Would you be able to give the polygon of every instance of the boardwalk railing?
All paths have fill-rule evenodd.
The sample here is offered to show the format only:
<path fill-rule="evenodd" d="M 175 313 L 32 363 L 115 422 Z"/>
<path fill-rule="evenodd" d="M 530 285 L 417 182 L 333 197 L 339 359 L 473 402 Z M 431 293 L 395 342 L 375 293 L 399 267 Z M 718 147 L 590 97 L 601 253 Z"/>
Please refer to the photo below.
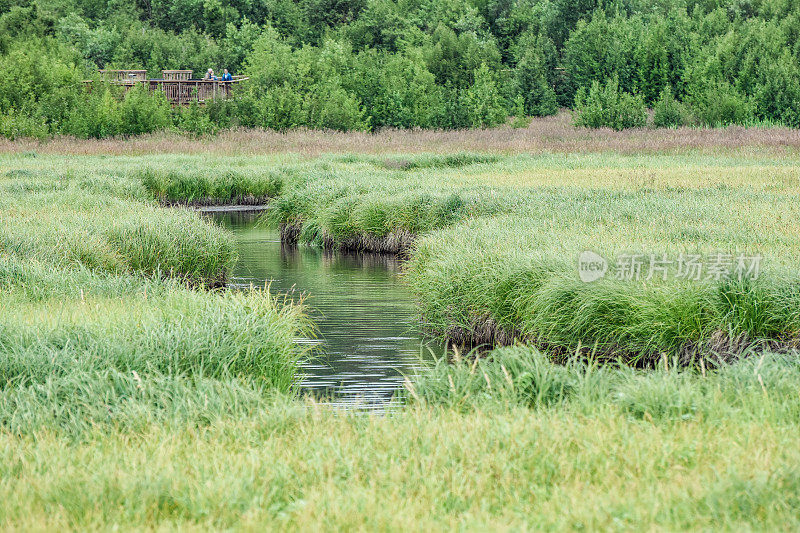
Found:
<path fill-rule="evenodd" d="M 162 70 L 162 78 L 165 80 L 189 80 L 192 78 L 193 70 Z"/>
<path fill-rule="evenodd" d="M 138 84 L 144 84 L 152 91 L 162 91 L 170 102 L 174 105 L 186 105 L 196 102 L 202 104 L 213 100 L 230 98 L 235 91 L 234 87 L 249 78 L 242 76 L 234 76 L 231 81 L 208 80 L 192 80 L 187 77 L 191 75 L 191 71 L 162 71 L 165 79 L 146 79 L 146 71 L 120 70 L 100 71 L 104 79 L 113 84 L 123 86 L 126 92 Z M 90 91 L 92 80 L 87 80 L 83 82 Z"/>
<path fill-rule="evenodd" d="M 231 98 L 233 91 L 233 87 L 241 81 L 248 78 L 241 78 L 233 81 L 199 80 L 148 80 L 150 90 L 160 90 L 164 92 L 168 100 L 174 104 L 189 104 L 193 102 L 203 103 L 219 99 Z"/>
<path fill-rule="evenodd" d="M 101 74 L 102 78 L 108 81 L 129 84 L 141 81 L 145 81 L 147 78 L 147 70 L 132 70 L 110 69 L 102 69 L 98 71 Z"/>

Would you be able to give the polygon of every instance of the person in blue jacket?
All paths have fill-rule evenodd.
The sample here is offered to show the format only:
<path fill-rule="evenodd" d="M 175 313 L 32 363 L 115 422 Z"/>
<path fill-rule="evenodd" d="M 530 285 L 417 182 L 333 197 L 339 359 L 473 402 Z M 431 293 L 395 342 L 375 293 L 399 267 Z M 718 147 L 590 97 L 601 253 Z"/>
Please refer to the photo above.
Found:
<path fill-rule="evenodd" d="M 222 81 L 232 81 L 232 76 L 228 71 L 227 69 L 223 69 Z"/>

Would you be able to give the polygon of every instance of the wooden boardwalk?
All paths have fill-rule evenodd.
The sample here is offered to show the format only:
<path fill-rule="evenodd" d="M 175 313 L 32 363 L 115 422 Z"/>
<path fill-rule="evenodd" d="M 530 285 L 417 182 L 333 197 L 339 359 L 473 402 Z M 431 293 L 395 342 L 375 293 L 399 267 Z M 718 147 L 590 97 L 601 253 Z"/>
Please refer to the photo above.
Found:
<path fill-rule="evenodd" d="M 202 104 L 219 99 L 226 99 L 232 97 L 237 85 L 249 78 L 242 76 L 235 76 L 232 80 L 228 81 L 201 79 L 192 79 L 192 70 L 163 70 L 161 78 L 147 79 L 147 70 L 99 70 L 102 78 L 112 84 L 124 86 L 126 91 L 138 84 L 144 84 L 152 91 L 162 91 L 173 105 L 188 105 L 194 102 Z"/>

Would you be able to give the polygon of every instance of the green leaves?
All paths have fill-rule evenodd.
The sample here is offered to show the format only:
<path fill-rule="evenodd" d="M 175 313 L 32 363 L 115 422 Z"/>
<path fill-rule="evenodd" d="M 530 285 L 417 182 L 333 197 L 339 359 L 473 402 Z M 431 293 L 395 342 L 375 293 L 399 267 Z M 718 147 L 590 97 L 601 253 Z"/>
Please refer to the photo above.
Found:
<path fill-rule="evenodd" d="M 646 110 L 642 97 L 619 91 L 618 77 L 614 76 L 602 87 L 597 81 L 593 82 L 588 92 L 582 88 L 576 96 L 574 124 L 580 126 L 593 128 L 608 127 L 618 131 L 628 128 L 639 127 L 645 127 L 647 118 Z"/>

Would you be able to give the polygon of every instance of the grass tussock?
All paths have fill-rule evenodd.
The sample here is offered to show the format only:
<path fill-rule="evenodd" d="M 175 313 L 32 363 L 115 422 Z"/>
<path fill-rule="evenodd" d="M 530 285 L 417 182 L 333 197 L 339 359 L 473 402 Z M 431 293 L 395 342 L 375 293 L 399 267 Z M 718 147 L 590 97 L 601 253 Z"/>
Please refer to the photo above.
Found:
<path fill-rule="evenodd" d="M 183 210 L 166 211 L 149 204 L 136 185 L 121 179 L 119 187 L 114 186 L 113 180 L 91 176 L 64 175 L 48 172 L 22 177 L 11 171 L 0 178 L 0 250 L 5 255 L 45 262 L 64 267 L 83 265 L 99 271 L 122 273 L 140 272 L 150 275 L 180 277 L 199 285 L 218 285 L 223 283 L 236 257 L 232 239 L 221 230 L 205 222 L 194 214 Z"/>
<path fill-rule="evenodd" d="M 82 419 L 84 423 L 117 422 L 115 408 L 127 413 L 128 402 L 148 401 L 157 409 L 178 409 L 182 401 L 191 404 L 193 395 L 156 395 L 158 383 L 178 391 L 196 386 L 215 391 L 220 408 L 225 387 L 231 386 L 233 401 L 242 389 L 289 392 L 296 378 L 298 360 L 304 351 L 293 342 L 297 335 L 309 334 L 301 307 L 278 300 L 265 291 L 255 290 L 219 294 L 189 290 L 176 282 L 94 273 L 86 269 L 66 270 L 5 259 L 0 262 L 0 294 L 5 309 L 0 321 L 0 425 L 19 432 L 31 432 L 39 425 L 35 413 L 45 413 L 52 427 L 70 427 L 74 420 Z"/>
<path fill-rule="evenodd" d="M 597 359 L 587 358 L 578 351 L 561 364 L 554 363 L 548 355 L 530 346 L 515 345 L 494 350 L 485 357 L 463 356 L 457 351 L 452 359 L 442 358 L 406 385 L 405 397 L 409 402 L 432 406 L 442 406 L 462 412 L 477 410 L 506 410 L 510 405 L 537 409 L 557 407 L 593 416 L 601 405 L 610 406 L 633 419 L 659 423 L 731 420 L 780 423 L 800 414 L 800 403 L 794 391 L 800 378 L 800 362 L 797 351 L 781 354 L 769 352 L 731 362 L 719 362 L 714 366 L 685 367 L 675 358 L 664 357 L 654 368 L 645 371 L 632 368 L 625 364 L 603 364 Z"/>
<path fill-rule="evenodd" d="M 431 331 L 462 344 L 509 344 L 515 340 L 532 342 L 555 353 L 569 353 L 581 345 L 612 360 L 621 357 L 633 363 L 650 364 L 664 353 L 688 362 L 697 357 L 732 358 L 758 345 L 771 349 L 796 348 L 800 331 L 800 303 L 797 267 L 792 266 L 792 257 L 766 256 L 774 262 L 767 265 L 757 280 L 644 280 L 636 281 L 605 279 L 587 285 L 577 276 L 577 257 L 581 250 L 592 249 L 592 241 L 575 220 L 576 236 L 564 234 L 556 221 L 552 230 L 516 218 L 483 221 L 434 233 L 419 242 L 408 269 L 408 278 L 419 297 L 422 316 Z M 743 231 L 740 239 L 704 245 L 709 249 L 747 250 L 752 237 Z M 598 240 L 613 249 L 617 235 L 605 231 Z M 677 257 L 681 252 L 678 246 L 654 253 Z M 630 241 L 618 240 L 620 247 L 628 247 Z M 645 246 L 663 250 L 656 242 Z M 598 232 L 596 226 L 586 232 Z"/>
<path fill-rule="evenodd" d="M 148 192 L 164 205 L 224 205 L 228 204 L 249 205 L 258 205 L 265 204 L 280 193 L 283 182 L 279 173 L 272 171 L 252 171 L 247 172 L 231 170 L 221 171 L 204 171 L 200 169 L 190 172 L 150 169 L 139 171 L 138 177 Z"/>
<path fill-rule="evenodd" d="M 0 173 L 0 428 L 17 436 L 47 429 L 76 437 L 93 428 L 131 428 L 171 420 L 204 425 L 257 405 L 270 395 L 291 393 L 304 350 L 293 339 L 310 332 L 301 306 L 272 296 L 266 289 L 226 293 L 201 289 L 223 284 L 236 258 L 232 236 L 186 209 L 167 210 L 156 206 L 139 178 L 118 167 L 92 172 L 80 166 L 59 171 L 51 161 L 32 160 L 33 166 L 19 168 L 15 158 Z"/>
<path fill-rule="evenodd" d="M 459 168 L 476 164 L 493 163 L 499 161 L 500 157 L 495 155 L 481 154 L 464 152 L 460 153 L 439 155 L 428 154 L 409 158 L 389 158 L 384 160 L 382 164 L 385 168 L 390 169 L 410 170 L 428 168 Z"/>

